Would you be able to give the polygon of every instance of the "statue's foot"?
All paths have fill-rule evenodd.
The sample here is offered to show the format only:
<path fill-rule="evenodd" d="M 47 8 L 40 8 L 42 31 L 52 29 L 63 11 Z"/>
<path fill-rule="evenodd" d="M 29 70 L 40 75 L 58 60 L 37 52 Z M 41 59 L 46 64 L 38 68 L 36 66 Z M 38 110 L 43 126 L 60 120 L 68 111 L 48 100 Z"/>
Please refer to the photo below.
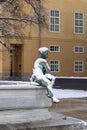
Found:
<path fill-rule="evenodd" d="M 52 98 L 53 103 L 59 103 L 61 101 L 59 100 L 58 100 L 54 95 Z"/>
<path fill-rule="evenodd" d="M 52 97 L 48 94 L 47 96 L 50 98 Z"/>

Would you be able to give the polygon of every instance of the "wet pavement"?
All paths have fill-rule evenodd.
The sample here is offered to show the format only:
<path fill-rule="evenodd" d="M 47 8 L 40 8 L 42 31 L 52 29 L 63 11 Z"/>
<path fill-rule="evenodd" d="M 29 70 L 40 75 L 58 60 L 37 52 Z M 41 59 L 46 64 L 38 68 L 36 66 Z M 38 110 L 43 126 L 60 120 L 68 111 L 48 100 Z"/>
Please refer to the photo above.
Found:
<path fill-rule="evenodd" d="M 53 104 L 49 109 L 50 111 L 55 112 L 62 114 L 65 114 L 63 115 L 68 116 L 81 119 L 85 121 L 87 121 L 87 98 L 80 98 L 76 99 L 62 99 L 60 102 L 60 103 L 55 104 L 54 102 Z"/>

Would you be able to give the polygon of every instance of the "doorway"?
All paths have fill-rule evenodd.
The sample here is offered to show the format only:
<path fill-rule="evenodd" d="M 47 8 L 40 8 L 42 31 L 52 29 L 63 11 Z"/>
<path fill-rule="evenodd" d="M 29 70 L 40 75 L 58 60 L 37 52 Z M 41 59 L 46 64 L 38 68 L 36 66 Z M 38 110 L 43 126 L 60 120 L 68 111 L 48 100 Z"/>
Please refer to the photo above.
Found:
<path fill-rule="evenodd" d="M 14 50 L 11 56 L 11 65 L 10 66 L 11 68 L 10 71 L 11 69 L 10 73 L 10 77 L 16 76 L 14 77 L 18 78 L 16 77 L 21 78 L 22 70 L 22 45 L 20 44 L 15 44 L 17 45 L 13 45 L 11 46 L 15 49 Z"/>

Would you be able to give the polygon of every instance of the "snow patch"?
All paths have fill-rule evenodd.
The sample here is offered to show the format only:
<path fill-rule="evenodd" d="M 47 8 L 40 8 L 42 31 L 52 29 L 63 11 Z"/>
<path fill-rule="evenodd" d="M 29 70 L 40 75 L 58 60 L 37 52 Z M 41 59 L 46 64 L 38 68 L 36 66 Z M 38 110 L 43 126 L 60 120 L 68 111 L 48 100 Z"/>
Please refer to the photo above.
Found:
<path fill-rule="evenodd" d="M 83 98 L 87 97 L 87 91 L 85 90 L 79 90 L 65 89 L 53 89 L 53 92 L 58 99 L 69 98 Z"/>

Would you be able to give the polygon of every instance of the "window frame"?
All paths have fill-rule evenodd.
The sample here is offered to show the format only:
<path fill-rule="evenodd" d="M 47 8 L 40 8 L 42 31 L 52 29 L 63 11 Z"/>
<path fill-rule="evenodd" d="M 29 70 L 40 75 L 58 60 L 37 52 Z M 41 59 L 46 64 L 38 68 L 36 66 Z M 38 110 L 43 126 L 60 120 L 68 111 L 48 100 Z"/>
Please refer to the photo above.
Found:
<path fill-rule="evenodd" d="M 60 14 L 60 10 L 56 9 L 50 9 L 49 14 L 49 31 L 52 32 L 59 33 L 60 31 Z M 58 22 L 58 24 L 53 23 L 55 24 L 52 24 L 51 22 L 51 18 L 53 17 L 54 19 L 54 23 L 55 21 L 55 17 L 54 17 L 52 16 L 51 15 L 51 11 L 55 11 L 54 12 L 58 11 L 59 13 L 59 17 L 56 17 L 57 18 L 59 19 Z M 57 25 L 58 27 L 59 25 L 58 30 L 59 31 L 55 30 L 55 27 Z M 51 25 L 55 26 L 54 27 L 54 30 L 51 30 Z"/>
<path fill-rule="evenodd" d="M 56 73 L 60 72 L 60 60 L 50 60 L 50 66 L 51 72 L 56 72 Z M 58 72 L 55 67 L 56 67 L 56 64 L 52 65 L 54 64 L 51 64 L 51 62 L 58 62 L 57 66 L 58 66 L 57 70 L 58 68 Z M 54 70 L 52 70 L 51 66 L 53 66 Z"/>
<path fill-rule="evenodd" d="M 59 52 L 60 52 L 60 45 L 50 45 L 49 47 L 49 51 L 52 52 L 56 52 L 56 53 Z M 51 51 L 51 47 L 54 47 L 53 51 L 52 49 Z M 56 49 L 56 47 L 58 47 L 58 52 Z"/>
<path fill-rule="evenodd" d="M 83 46 L 79 46 L 74 46 L 74 53 L 80 53 L 84 53 L 84 47 Z M 76 47 L 77 47 L 78 51 L 76 52 L 75 48 L 76 50 Z M 80 49 L 81 47 L 83 51 L 81 52 Z"/>
<path fill-rule="evenodd" d="M 82 12 L 76 12 L 74 14 L 74 34 L 84 34 L 84 13 Z M 83 16 L 83 18 L 81 19 L 76 19 L 75 17 L 76 13 L 79 15 L 82 14 Z M 77 27 L 75 22 L 77 20 L 78 20 L 79 24 L 81 20 L 83 25 L 81 26 L 82 25 L 77 25 Z M 80 31 L 76 32 L 76 28 L 75 30 L 76 26 L 78 29 L 82 28 L 82 32 L 78 32 Z"/>
<path fill-rule="evenodd" d="M 83 73 L 84 71 L 84 61 L 82 60 L 74 60 L 74 72 L 77 73 Z M 76 66 L 79 67 L 81 66 L 82 68 L 81 67 L 82 71 L 79 70 L 81 68 L 77 68 L 78 69 L 76 72 L 76 67 L 75 69 L 76 65 L 75 63 L 78 62 L 82 62 L 82 67 L 81 65 L 78 65 Z"/>

